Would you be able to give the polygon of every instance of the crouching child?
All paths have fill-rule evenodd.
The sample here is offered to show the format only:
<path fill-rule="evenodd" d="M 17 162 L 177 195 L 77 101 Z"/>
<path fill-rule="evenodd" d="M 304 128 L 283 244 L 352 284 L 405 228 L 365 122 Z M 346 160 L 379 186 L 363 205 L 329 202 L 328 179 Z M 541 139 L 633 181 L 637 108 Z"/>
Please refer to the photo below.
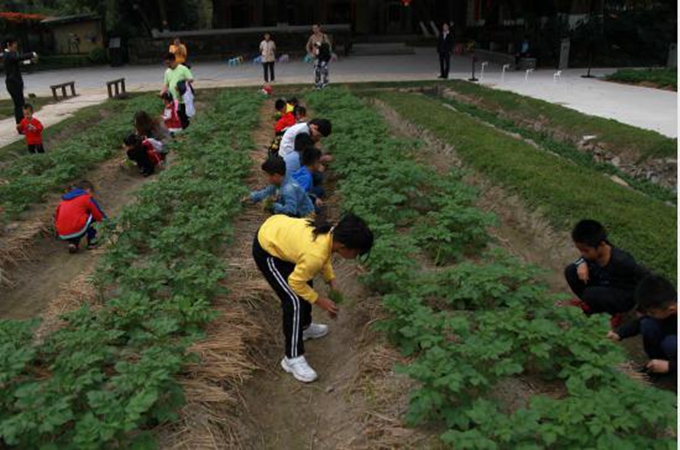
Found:
<path fill-rule="evenodd" d="M 284 160 L 277 156 L 272 156 L 265 161 L 262 165 L 262 169 L 265 173 L 269 185 L 263 189 L 258 191 L 253 191 L 250 195 L 243 199 L 244 202 L 258 203 L 266 199 L 274 199 L 272 203 L 266 208 L 271 212 L 275 214 L 282 214 L 293 217 L 306 217 L 314 213 L 314 207 L 309 197 L 293 178 L 286 177 L 286 166 Z"/>
<path fill-rule="evenodd" d="M 581 254 L 581 258 L 565 269 L 565 276 L 566 280 L 577 299 L 573 304 L 582 308 L 586 314 L 606 313 L 612 316 L 611 324 L 614 329 L 621 324 L 624 313 L 631 311 L 635 306 L 635 289 L 639 282 L 648 275 L 648 271 L 637 263 L 630 254 L 614 246 L 609 242 L 605 228 L 599 223 L 593 220 L 581 220 L 572 231 L 572 238 L 576 247 Z"/>
<path fill-rule="evenodd" d="M 144 138 L 136 134 L 130 134 L 123 140 L 123 146 L 126 151 L 128 159 L 136 163 L 141 174 L 146 177 L 152 175 L 157 167 L 163 160 L 163 155 L 155 148 L 150 139 Z"/>
<path fill-rule="evenodd" d="M 63 195 L 55 214 L 55 226 L 58 238 L 69 243 L 69 252 L 73 254 L 79 251 L 81 238 L 86 237 L 88 250 L 97 246 L 96 238 L 97 232 L 93 225 L 104 220 L 106 216 L 93 196 L 95 187 L 88 180 L 83 180 L 74 186 L 71 191 Z"/>
<path fill-rule="evenodd" d="M 659 276 L 650 275 L 642 280 L 636 289 L 635 296 L 637 303 L 637 311 L 640 316 L 635 321 L 625 324 L 616 331 L 610 331 L 607 336 L 611 339 L 617 341 L 641 334 L 645 351 L 650 361 L 644 366 L 644 371 L 657 374 L 676 373 L 677 369 L 677 293 L 673 285 L 667 280 Z"/>

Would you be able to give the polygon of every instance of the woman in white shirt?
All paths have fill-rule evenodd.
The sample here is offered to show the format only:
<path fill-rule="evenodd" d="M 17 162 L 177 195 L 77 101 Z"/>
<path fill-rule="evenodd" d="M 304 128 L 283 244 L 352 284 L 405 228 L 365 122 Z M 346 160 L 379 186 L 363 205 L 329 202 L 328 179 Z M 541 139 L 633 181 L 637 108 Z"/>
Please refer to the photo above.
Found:
<path fill-rule="evenodd" d="M 276 59 L 276 45 L 274 41 L 272 41 L 269 33 L 264 33 L 264 40 L 260 44 L 260 49 L 264 73 L 264 81 L 267 83 L 275 81 L 275 76 L 274 67 Z"/>

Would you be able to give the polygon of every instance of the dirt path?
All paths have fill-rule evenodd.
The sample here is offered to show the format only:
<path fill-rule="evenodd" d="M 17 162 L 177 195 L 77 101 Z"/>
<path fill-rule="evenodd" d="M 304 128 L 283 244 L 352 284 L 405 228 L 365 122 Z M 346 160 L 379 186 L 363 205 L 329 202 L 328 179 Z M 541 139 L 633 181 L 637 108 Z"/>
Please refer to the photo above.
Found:
<path fill-rule="evenodd" d="M 5 276 L 11 281 L 13 288 L 3 287 L 2 298 L 0 305 L 0 318 L 13 319 L 25 319 L 39 315 L 50 301 L 78 275 L 93 270 L 101 252 L 83 250 L 77 255 L 68 254 L 65 243 L 55 240 L 48 232 L 34 236 L 29 248 L 25 248 L 24 259 L 8 268 Z M 106 162 L 88 175 L 88 179 L 94 183 L 97 190 L 96 196 L 107 215 L 116 216 L 123 207 L 133 200 L 132 194 L 145 182 L 153 179 L 153 177 L 146 179 L 141 177 L 134 168 L 126 165 L 124 157 L 118 157 Z M 49 198 L 46 206 L 42 207 L 37 224 L 44 226 L 51 216 L 59 197 L 55 195 Z"/>
<path fill-rule="evenodd" d="M 306 385 L 295 380 L 279 367 L 283 351 L 279 300 L 267 286 L 254 311 L 264 332 L 257 344 L 257 360 L 260 368 L 241 390 L 242 403 L 240 447 L 250 449 L 326 449 L 349 448 L 362 434 L 362 419 L 366 411 L 363 395 L 355 389 L 355 382 L 360 373 L 360 357 L 359 348 L 364 329 L 370 319 L 369 314 L 359 303 L 366 294 L 355 281 L 357 268 L 352 262 L 336 261 L 335 267 L 339 285 L 348 299 L 338 319 L 333 321 L 315 307 L 313 311 L 315 321 L 330 324 L 330 333 L 326 338 L 306 342 L 306 357 L 320 376 L 317 382 Z M 257 206 L 252 206 L 237 225 L 237 234 L 241 235 L 239 257 L 232 256 L 229 261 L 237 266 L 237 270 L 248 274 L 246 278 L 261 280 L 261 276 L 250 256 L 252 240 L 260 224 L 268 216 Z M 271 139 L 273 102 L 267 102 L 262 109 L 263 121 L 254 136 L 258 150 L 253 154 L 253 175 L 249 181 L 250 187 L 262 186 L 262 178 L 259 167 L 266 154 L 266 147 Z M 330 215 L 333 219 L 337 208 L 337 199 L 329 202 Z M 319 289 L 323 283 L 319 280 Z"/>

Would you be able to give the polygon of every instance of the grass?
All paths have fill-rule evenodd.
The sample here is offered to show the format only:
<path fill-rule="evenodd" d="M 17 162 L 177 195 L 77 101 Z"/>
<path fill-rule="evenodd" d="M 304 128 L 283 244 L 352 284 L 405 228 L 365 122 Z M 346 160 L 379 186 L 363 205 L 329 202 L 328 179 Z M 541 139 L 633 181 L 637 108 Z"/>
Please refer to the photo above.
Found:
<path fill-rule="evenodd" d="M 385 92 L 376 94 L 409 120 L 431 131 L 439 138 L 454 145 L 458 154 L 468 165 L 521 196 L 529 206 L 542 212 L 558 230 L 569 230 L 578 219 L 595 218 L 607 226 L 613 243 L 629 251 L 640 261 L 654 271 L 675 280 L 677 275 L 676 249 L 677 245 L 677 209 L 621 186 L 605 178 L 594 169 L 567 163 L 561 158 L 487 127 L 481 126 L 471 117 L 442 107 L 441 102 L 416 94 L 392 93 Z"/>
<path fill-rule="evenodd" d="M 509 132 L 517 134 L 524 138 L 531 140 L 545 149 L 568 159 L 582 166 L 594 169 L 606 175 L 614 175 L 622 179 L 632 188 L 649 196 L 665 202 L 676 203 L 677 199 L 676 194 L 672 190 L 644 179 L 635 178 L 622 171 L 612 164 L 596 161 L 592 153 L 580 151 L 575 144 L 554 139 L 547 133 L 540 131 L 535 131 L 531 128 L 518 126 L 510 119 L 505 118 L 471 104 L 461 102 L 451 99 L 443 100 L 450 104 L 460 111 L 464 112 L 486 123 Z"/>
<path fill-rule="evenodd" d="M 573 142 L 579 141 L 585 135 L 596 135 L 599 142 L 605 145 L 608 151 L 617 154 L 631 154 L 636 156 L 639 163 L 649 158 L 665 157 L 676 158 L 677 139 L 672 139 L 650 130 L 645 130 L 609 119 L 587 115 L 566 107 L 506 91 L 492 89 L 464 81 L 454 80 L 446 86 L 461 94 L 475 98 L 478 102 L 476 106 L 513 119 L 517 124 L 539 122 L 551 134 L 565 136 Z"/>
<path fill-rule="evenodd" d="M 14 115 L 14 105 L 11 99 L 4 99 L 0 101 L 0 120 L 15 116 Z M 38 97 L 34 98 L 26 98 L 26 103 L 31 104 L 34 108 L 34 110 L 37 114 L 41 108 L 46 105 L 53 103 L 54 99 L 50 97 Z"/>
<path fill-rule="evenodd" d="M 606 77 L 607 80 L 632 84 L 644 84 L 659 88 L 670 88 L 677 92 L 677 72 L 675 68 L 651 68 L 649 69 L 619 69 L 614 73 Z"/>

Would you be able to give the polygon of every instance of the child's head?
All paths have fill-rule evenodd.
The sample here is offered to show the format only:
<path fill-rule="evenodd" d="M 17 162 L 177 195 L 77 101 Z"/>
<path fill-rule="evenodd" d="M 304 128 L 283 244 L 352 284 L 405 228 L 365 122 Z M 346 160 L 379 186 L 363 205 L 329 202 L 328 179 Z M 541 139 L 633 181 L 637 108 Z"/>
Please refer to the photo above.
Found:
<path fill-rule="evenodd" d="M 164 62 L 167 68 L 175 69 L 177 66 L 176 58 L 174 53 L 169 52 L 165 54 L 164 58 Z"/>
<path fill-rule="evenodd" d="M 91 182 L 87 180 L 82 180 L 74 184 L 74 188 L 83 190 L 89 193 L 89 194 L 93 194 L 95 191 L 94 185 Z"/>
<path fill-rule="evenodd" d="M 296 105 L 294 108 L 293 113 L 297 123 L 298 122 L 304 121 L 307 115 L 307 111 L 305 107 L 300 105 Z"/>
<path fill-rule="evenodd" d="M 181 45 L 181 39 L 179 37 L 175 37 L 173 41 L 174 45 L 177 46 Z"/>
<path fill-rule="evenodd" d="M 145 111 L 138 111 L 134 117 L 134 126 L 138 134 L 142 136 L 147 136 L 151 135 L 156 124 L 153 118 Z"/>
<path fill-rule="evenodd" d="M 8 37 L 5 41 L 5 48 L 9 50 L 10 51 L 16 52 L 18 49 L 18 40 L 14 37 Z"/>
<path fill-rule="evenodd" d="M 280 113 L 284 113 L 286 108 L 286 102 L 284 99 L 280 98 L 275 101 L 275 110 Z"/>
<path fill-rule="evenodd" d="M 164 92 L 161 96 L 162 101 L 163 101 L 166 106 L 173 104 L 174 100 L 172 96 L 169 92 Z"/>
<path fill-rule="evenodd" d="M 33 118 L 32 117 L 34 112 L 33 106 L 32 105 L 27 103 L 23 107 L 23 114 L 25 118 L 29 120 Z"/>
<path fill-rule="evenodd" d="M 344 215 L 332 231 L 333 239 L 335 250 L 340 256 L 346 259 L 354 259 L 361 255 L 365 255 L 371 250 L 374 241 L 374 237 L 372 232 L 364 220 L 351 213 Z"/>
<path fill-rule="evenodd" d="M 286 165 L 284 160 L 280 157 L 275 155 L 270 157 L 263 163 L 261 167 L 263 171 L 267 174 L 267 179 L 269 183 L 275 185 L 280 186 L 283 182 L 285 178 L 286 170 Z"/>
<path fill-rule="evenodd" d="M 302 153 L 308 148 L 312 148 L 316 145 L 313 140 L 309 134 L 305 133 L 300 133 L 295 137 L 294 147 L 295 151 Z"/>
<path fill-rule="evenodd" d="M 577 223 L 572 232 L 572 240 L 584 259 L 593 261 L 598 258 L 605 247 L 609 245 L 606 230 L 599 222 L 587 219 Z"/>
<path fill-rule="evenodd" d="M 635 296 L 638 310 L 646 315 L 655 319 L 662 320 L 672 315 L 677 313 L 677 293 L 672 283 L 660 276 L 650 275 L 641 280 L 636 289 Z"/>
<path fill-rule="evenodd" d="M 141 137 L 138 135 L 133 133 L 128 135 L 123 139 L 123 145 L 126 150 L 130 150 L 136 147 L 141 144 Z"/>
<path fill-rule="evenodd" d="M 299 105 L 299 100 L 295 97 L 290 97 L 292 98 L 288 99 L 287 103 L 294 107 Z"/>
<path fill-rule="evenodd" d="M 301 165 L 306 167 L 313 172 L 317 171 L 320 163 L 321 155 L 321 151 L 313 146 L 307 148 L 302 151 L 301 158 Z"/>
<path fill-rule="evenodd" d="M 272 38 L 271 37 L 270 33 L 264 33 L 264 40 L 266 41 L 268 41 Z"/>
<path fill-rule="evenodd" d="M 314 119 L 309 122 L 309 127 L 311 134 L 312 139 L 316 142 L 320 141 L 322 137 L 327 137 L 331 134 L 332 130 L 332 126 L 330 121 L 326 119 Z"/>

